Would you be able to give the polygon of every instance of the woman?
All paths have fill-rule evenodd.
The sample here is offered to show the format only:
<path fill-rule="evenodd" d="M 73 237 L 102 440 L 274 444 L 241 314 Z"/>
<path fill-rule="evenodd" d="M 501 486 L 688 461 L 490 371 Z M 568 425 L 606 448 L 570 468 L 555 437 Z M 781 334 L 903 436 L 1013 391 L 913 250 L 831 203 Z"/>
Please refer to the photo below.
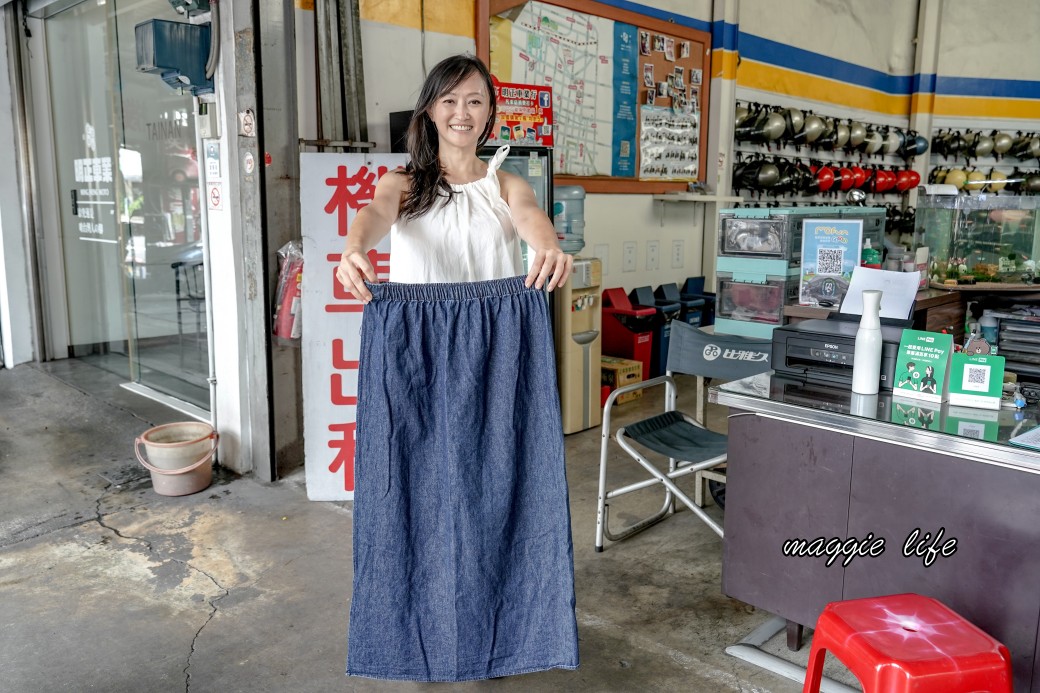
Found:
<path fill-rule="evenodd" d="M 371 204 L 359 212 L 350 228 L 338 276 L 345 287 L 365 303 L 359 371 L 354 516 L 354 573 L 347 674 L 378 678 L 441 681 L 492 678 L 578 664 L 570 525 L 553 347 L 543 286 L 551 290 L 567 280 L 573 261 L 560 250 L 552 225 L 524 180 L 497 169 L 509 148 L 502 148 L 487 164 L 476 156 L 495 122 L 494 90 L 487 68 L 473 56 L 453 56 L 436 65 L 423 85 L 408 132 L 409 167 L 382 176 Z M 378 284 L 366 254 L 387 233 L 391 234 L 390 283 Z M 524 277 L 519 244 L 522 237 L 533 253 L 530 270 Z"/>

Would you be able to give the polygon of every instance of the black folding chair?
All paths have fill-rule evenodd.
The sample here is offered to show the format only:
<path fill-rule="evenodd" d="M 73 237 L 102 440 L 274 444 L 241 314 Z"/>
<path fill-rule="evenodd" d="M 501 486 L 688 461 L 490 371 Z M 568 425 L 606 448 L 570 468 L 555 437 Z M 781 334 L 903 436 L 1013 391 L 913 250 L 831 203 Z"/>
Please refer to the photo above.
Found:
<path fill-rule="evenodd" d="M 656 524 L 674 511 L 677 498 L 721 537 L 723 528 L 675 484 L 676 479 L 721 465 L 727 460 L 727 436 L 706 429 L 700 415 L 704 378 L 734 380 L 770 370 L 771 341 L 732 335 L 715 335 L 675 319 L 672 324 L 666 375 L 619 388 L 610 394 L 604 408 L 601 441 L 601 455 L 595 551 L 602 551 L 604 540 L 619 541 Z M 614 434 L 617 444 L 650 474 L 650 478 L 607 491 L 607 459 L 611 434 L 610 413 L 616 398 L 626 393 L 659 385 L 665 385 L 664 411 L 649 418 L 618 428 Z M 665 486 L 664 503 L 660 511 L 615 533 L 609 530 L 609 499 L 657 485 Z M 677 388 L 673 375 L 678 373 L 697 376 L 697 399 L 698 420 L 676 409 Z M 637 449 L 636 445 L 669 458 L 668 472 L 662 471 Z"/>

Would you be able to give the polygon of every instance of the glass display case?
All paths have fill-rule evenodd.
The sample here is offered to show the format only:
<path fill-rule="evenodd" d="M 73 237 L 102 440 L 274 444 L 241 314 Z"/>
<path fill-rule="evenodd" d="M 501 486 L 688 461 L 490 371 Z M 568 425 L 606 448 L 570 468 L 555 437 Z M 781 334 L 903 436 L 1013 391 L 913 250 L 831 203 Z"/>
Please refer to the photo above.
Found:
<path fill-rule="evenodd" d="M 1037 273 L 1036 260 L 1040 250 L 1040 196 L 1002 196 L 982 195 L 921 195 L 918 201 L 915 220 L 915 246 L 929 248 L 929 275 L 932 282 L 951 284 L 997 283 L 1028 286 L 1040 283 Z"/>

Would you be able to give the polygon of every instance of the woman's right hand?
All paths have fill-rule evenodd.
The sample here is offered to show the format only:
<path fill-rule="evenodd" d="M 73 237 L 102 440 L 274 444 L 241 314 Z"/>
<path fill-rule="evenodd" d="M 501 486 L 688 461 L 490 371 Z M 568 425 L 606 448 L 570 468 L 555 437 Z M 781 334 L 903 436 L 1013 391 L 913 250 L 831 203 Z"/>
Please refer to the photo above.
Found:
<path fill-rule="evenodd" d="M 345 289 L 365 304 L 371 301 L 372 295 L 365 283 L 366 279 L 374 284 L 377 280 L 375 270 L 366 254 L 358 250 L 348 248 L 342 255 L 340 264 L 336 273 L 337 278 Z"/>

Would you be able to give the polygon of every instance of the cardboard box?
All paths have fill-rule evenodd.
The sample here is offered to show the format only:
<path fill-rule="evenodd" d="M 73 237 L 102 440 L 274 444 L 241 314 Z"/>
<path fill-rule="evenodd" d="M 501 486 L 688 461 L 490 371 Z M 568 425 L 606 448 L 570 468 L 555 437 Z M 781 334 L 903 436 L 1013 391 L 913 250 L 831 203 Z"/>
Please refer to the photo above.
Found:
<path fill-rule="evenodd" d="M 642 381 L 642 362 L 638 361 L 608 356 L 601 356 L 601 385 L 609 387 L 611 392 L 620 387 Z M 617 398 L 614 402 L 621 404 L 640 398 L 642 394 L 642 389 L 624 394 Z"/>

